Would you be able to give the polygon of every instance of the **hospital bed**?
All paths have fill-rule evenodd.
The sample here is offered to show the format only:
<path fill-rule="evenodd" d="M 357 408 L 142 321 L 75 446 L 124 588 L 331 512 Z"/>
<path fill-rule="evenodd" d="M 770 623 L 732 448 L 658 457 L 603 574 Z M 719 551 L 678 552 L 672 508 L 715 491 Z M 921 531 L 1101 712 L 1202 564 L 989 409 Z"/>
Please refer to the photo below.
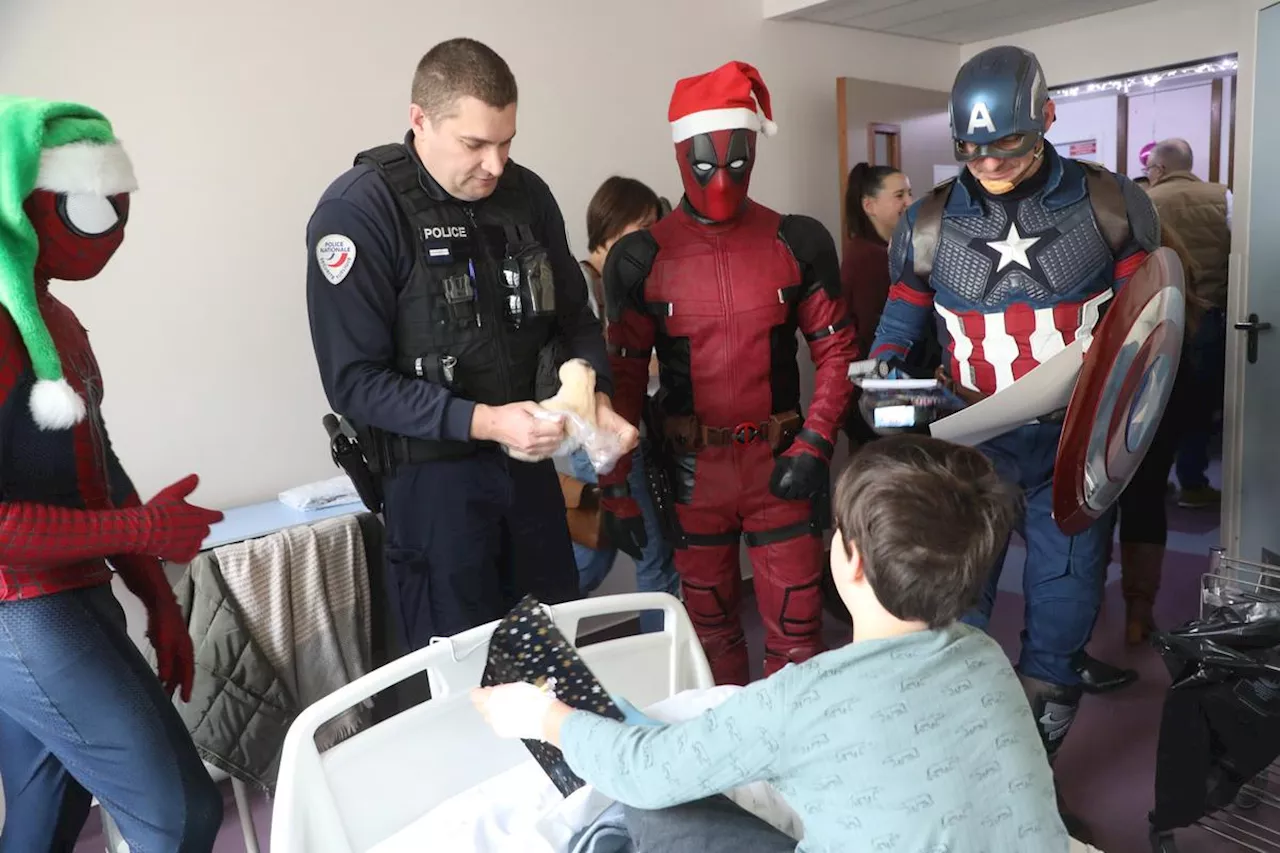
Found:
<path fill-rule="evenodd" d="M 497 739 L 471 704 L 468 690 L 480 684 L 495 621 L 449 638 L 437 638 L 430 645 L 390 663 L 340 689 L 305 709 L 291 726 L 284 744 L 273 812 L 270 845 L 271 853 L 368 853 L 393 840 L 400 849 L 426 814 L 453 796 L 533 760 L 521 741 Z M 643 708 L 686 690 L 714 687 L 714 680 L 685 610 L 676 597 L 663 593 L 639 593 L 599 597 L 546 607 L 564 636 L 576 641 L 582 620 L 652 610 L 665 611 L 664 631 L 606 640 L 581 647 L 579 652 L 605 689 Z M 320 754 L 313 735 L 327 720 L 381 692 L 425 671 L 432 698 L 379 723 Z M 415 849 L 435 849 L 431 838 L 412 838 Z"/>

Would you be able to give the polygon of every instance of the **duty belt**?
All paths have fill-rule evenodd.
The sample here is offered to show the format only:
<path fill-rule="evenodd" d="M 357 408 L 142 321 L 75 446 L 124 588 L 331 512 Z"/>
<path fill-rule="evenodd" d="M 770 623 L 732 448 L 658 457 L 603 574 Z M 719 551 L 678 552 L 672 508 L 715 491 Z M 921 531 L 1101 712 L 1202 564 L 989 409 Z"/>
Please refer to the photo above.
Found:
<path fill-rule="evenodd" d="M 696 416 L 666 416 L 663 421 L 664 434 L 679 451 L 695 452 L 705 447 L 720 447 L 736 445 L 749 445 L 759 441 L 766 442 L 774 450 L 793 439 L 803 426 L 803 418 L 796 412 L 787 412 L 774 415 L 764 422 L 745 422 L 732 427 L 715 427 L 700 423 Z"/>

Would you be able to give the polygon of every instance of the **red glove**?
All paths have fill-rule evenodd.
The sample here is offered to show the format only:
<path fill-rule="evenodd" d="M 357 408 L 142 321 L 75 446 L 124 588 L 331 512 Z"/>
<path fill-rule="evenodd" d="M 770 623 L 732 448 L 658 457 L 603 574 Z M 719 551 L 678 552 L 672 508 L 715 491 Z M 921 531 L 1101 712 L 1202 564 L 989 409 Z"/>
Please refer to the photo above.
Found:
<path fill-rule="evenodd" d="M 148 612 L 147 636 L 156 652 L 158 676 L 170 696 L 179 688 L 182 701 L 190 701 L 194 672 L 194 653 L 189 631 L 178 604 L 164 574 L 162 561 L 153 558 L 135 555 L 122 555 L 109 559 L 127 588 L 143 602 Z"/>
<path fill-rule="evenodd" d="M 145 543 L 141 553 L 180 563 L 191 562 L 199 552 L 202 543 L 209 534 L 211 525 L 224 519 L 222 512 L 188 504 L 185 499 L 198 487 L 198 475 L 192 474 L 162 490 L 145 505 L 147 519 Z"/>

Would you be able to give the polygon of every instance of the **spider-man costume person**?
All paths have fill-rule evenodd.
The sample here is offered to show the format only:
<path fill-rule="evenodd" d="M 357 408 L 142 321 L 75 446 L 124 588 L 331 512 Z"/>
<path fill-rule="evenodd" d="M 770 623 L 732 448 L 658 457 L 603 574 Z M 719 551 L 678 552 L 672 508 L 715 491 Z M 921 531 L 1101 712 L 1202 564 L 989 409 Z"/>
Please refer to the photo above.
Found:
<path fill-rule="evenodd" d="M 766 631 L 765 675 L 823 651 L 821 579 L 823 518 L 816 518 L 813 498 L 826 493 L 833 444 L 852 391 L 846 369 L 856 357 L 854 331 L 840 302 L 838 260 L 831 234 L 816 219 L 777 213 L 747 198 L 758 132 L 775 133 L 768 92 L 755 67 L 733 61 L 712 72 L 677 82 L 669 114 L 685 194 L 678 208 L 649 229 L 622 237 L 610 252 L 603 275 L 611 321 L 608 332 L 616 411 L 638 424 L 648 382 L 647 365 L 654 346 L 660 363 L 660 389 L 654 400 L 665 450 L 679 529 L 675 557 L 686 606 L 718 683 L 746 684 L 749 679 L 748 654 L 739 615 L 741 596 L 740 537 L 748 544 L 757 601 Z M 612 539 L 623 549 L 635 554 L 646 537 L 637 504 L 626 488 L 627 459 L 602 480 L 602 494 Z M 816 367 L 815 390 L 808 415 L 801 416 L 796 329 L 804 334 Z"/>
<path fill-rule="evenodd" d="M 0 770 L 6 805 L 0 853 L 72 851 L 96 795 L 134 851 L 207 853 L 222 819 L 222 801 L 168 696 L 177 688 L 189 699 L 192 677 L 192 647 L 186 625 L 161 567 L 163 559 L 190 561 L 221 514 L 185 503 L 197 480 L 189 476 L 142 505 L 108 440 L 100 412 L 102 381 L 86 332 L 70 309 L 49 293 L 50 279 L 83 280 L 98 275 L 122 242 L 134 180 L 131 164 L 104 117 L 87 107 L 0 96 L 0 356 Z M 148 609 L 148 635 L 157 652 L 159 679 L 127 634 L 124 614 L 111 589 L 112 569 Z"/>

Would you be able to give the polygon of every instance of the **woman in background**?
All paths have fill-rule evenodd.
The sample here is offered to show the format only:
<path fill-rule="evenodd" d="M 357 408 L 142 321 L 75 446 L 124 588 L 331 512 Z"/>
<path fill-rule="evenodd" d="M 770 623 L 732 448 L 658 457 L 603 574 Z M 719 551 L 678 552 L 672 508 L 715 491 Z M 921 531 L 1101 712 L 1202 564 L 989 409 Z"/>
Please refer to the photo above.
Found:
<path fill-rule="evenodd" d="M 860 357 L 865 357 L 870 350 L 891 285 L 888 254 L 889 244 L 900 219 L 913 202 L 910 180 L 900 170 L 886 166 L 871 166 L 861 161 L 850 171 L 845 198 L 847 229 L 841 273 L 844 300 L 856 330 Z M 919 346 L 913 349 L 905 362 L 912 374 L 929 375 L 941 362 L 941 353 L 934 333 L 928 333 Z M 853 448 L 878 437 L 860 415 L 855 397 L 846 420 L 845 431 Z"/>
<path fill-rule="evenodd" d="M 603 325 L 607 316 L 602 274 L 605 260 L 614 243 L 626 234 L 649 227 L 669 208 L 651 188 L 636 179 L 612 176 L 601 185 L 589 203 L 586 217 L 589 257 L 580 263 L 589 286 L 592 308 Z M 650 496 L 645 472 L 646 439 L 634 452 L 628 483 L 641 511 L 648 540 L 636 565 L 637 590 L 643 592 L 658 591 L 678 595 L 679 583 L 674 564 L 673 549 L 664 537 Z M 576 543 L 573 547 L 580 578 L 580 591 L 585 596 L 600 586 L 619 555 L 616 548 L 594 550 Z M 580 481 L 593 484 L 597 482 L 596 474 L 585 452 L 580 451 L 572 457 L 572 475 Z M 646 611 L 639 616 L 642 632 L 662 630 L 662 611 Z M 650 363 L 651 391 L 656 377 L 656 354 Z"/>
<path fill-rule="evenodd" d="M 861 161 L 850 171 L 845 198 L 847 232 L 841 274 L 844 299 L 856 326 L 860 353 L 865 354 L 869 351 L 891 284 L 889 280 L 888 245 L 900 219 L 914 201 L 909 179 L 899 170 L 886 166 L 871 166 Z"/>
<path fill-rule="evenodd" d="M 1189 380 L 1190 364 L 1186 342 L 1170 396 L 1147 452 L 1134 475 L 1118 500 L 1113 522 L 1119 528 L 1121 583 L 1125 606 L 1125 642 L 1132 647 L 1145 643 L 1154 627 L 1153 609 L 1161 581 L 1168 531 L 1167 505 L 1168 483 L 1189 409 L 1198 404 Z M 1161 245 L 1170 248 L 1178 255 L 1184 270 L 1186 299 L 1186 326 L 1184 341 L 1190 341 L 1208 303 L 1194 294 L 1199 269 L 1176 232 L 1161 223 Z M 1099 660 L 1082 651 L 1075 664 L 1087 692 L 1104 693 L 1125 687 L 1138 679 L 1136 670 L 1121 668 Z"/>
<path fill-rule="evenodd" d="M 1126 608 L 1126 642 L 1131 645 L 1144 644 L 1154 626 L 1152 611 L 1160 583 L 1167 538 L 1167 487 L 1189 408 L 1204 402 L 1194 400 L 1194 389 L 1189 384 L 1190 361 L 1184 343 L 1184 350 L 1167 405 L 1147 453 L 1119 500 L 1118 524 L 1121 553 L 1122 587 Z M 1178 254 L 1184 270 L 1186 299 L 1186 327 L 1184 341 L 1190 341 L 1208 304 L 1195 295 L 1199 269 L 1176 232 L 1161 223 L 1161 244 Z"/>

